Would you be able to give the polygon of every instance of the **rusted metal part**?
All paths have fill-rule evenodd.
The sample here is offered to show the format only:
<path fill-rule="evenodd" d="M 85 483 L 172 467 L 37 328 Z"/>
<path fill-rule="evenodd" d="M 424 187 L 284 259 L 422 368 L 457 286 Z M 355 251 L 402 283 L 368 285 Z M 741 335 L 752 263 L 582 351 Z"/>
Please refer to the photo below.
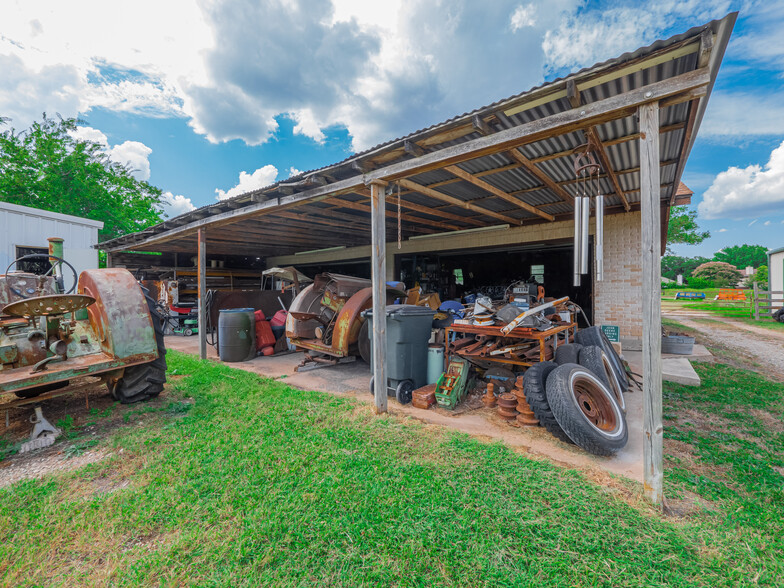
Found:
<path fill-rule="evenodd" d="M 80 276 L 78 291 L 93 297 L 97 301 L 88 308 L 89 322 L 96 334 L 103 352 L 119 359 L 127 359 L 142 356 L 151 361 L 158 357 L 158 352 L 152 320 L 143 292 L 131 273 L 124 269 L 85 270 Z"/>
<path fill-rule="evenodd" d="M 484 405 L 488 407 L 492 407 L 496 405 L 497 401 L 495 394 L 495 384 L 491 381 L 487 386 L 485 393 L 482 398 Z"/>
<path fill-rule="evenodd" d="M 589 378 L 576 376 L 571 383 L 571 392 L 577 405 L 589 421 L 600 430 L 610 432 L 616 430 L 618 426 L 618 415 L 609 396 L 593 381 Z"/>
<path fill-rule="evenodd" d="M 109 354 L 99 353 L 76 358 L 68 358 L 68 361 L 51 366 L 49 371 L 31 374 L 29 367 L 12 369 L 5 369 L 0 372 L 0 392 L 12 392 L 87 375 L 95 375 L 133 365 L 151 362 L 149 355 L 130 356 L 123 359 L 112 358 Z"/>
<path fill-rule="evenodd" d="M 412 405 L 417 408 L 427 409 L 431 406 L 436 404 L 435 389 L 437 384 L 431 384 L 413 391 L 412 396 Z"/>
<path fill-rule="evenodd" d="M 43 316 L 59 315 L 67 313 L 71 313 L 81 309 L 86 308 L 95 302 L 94 297 L 83 295 L 49 295 L 21 300 L 7 305 L 3 308 L 2 312 L 7 315 L 11 316 L 27 318 Z"/>

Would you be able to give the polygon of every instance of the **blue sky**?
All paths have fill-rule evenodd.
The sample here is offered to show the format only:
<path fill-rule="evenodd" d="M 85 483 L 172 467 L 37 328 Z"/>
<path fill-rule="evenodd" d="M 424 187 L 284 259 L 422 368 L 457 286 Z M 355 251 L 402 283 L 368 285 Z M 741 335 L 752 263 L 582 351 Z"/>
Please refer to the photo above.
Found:
<path fill-rule="evenodd" d="M 476 2 L 472 1 L 255 0 L 138 2 L 124 5 L 95 0 L 77 2 L 6 1 L 0 35 L 0 115 L 11 117 L 13 127 L 23 128 L 44 111 L 83 119 L 80 137 L 103 143 L 108 154 L 166 192 L 166 211 L 172 215 L 342 159 L 354 152 L 516 93 L 546 81 L 739 10 L 740 14 L 711 102 L 682 180 L 694 190 L 699 223 L 713 234 L 704 245 L 674 248 L 678 254 L 711 256 L 720 247 L 747 242 L 773 247 L 784 246 L 784 77 L 784 3 L 675 0 L 648 3 L 569 0 Z"/>

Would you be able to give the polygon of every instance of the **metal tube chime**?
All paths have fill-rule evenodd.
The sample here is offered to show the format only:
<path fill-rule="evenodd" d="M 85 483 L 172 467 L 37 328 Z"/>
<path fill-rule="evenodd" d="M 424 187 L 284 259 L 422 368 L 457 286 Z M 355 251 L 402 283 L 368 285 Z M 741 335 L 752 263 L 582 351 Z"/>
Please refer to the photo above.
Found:
<path fill-rule="evenodd" d="M 595 257 L 596 281 L 603 281 L 603 256 L 604 234 L 604 228 L 603 224 L 604 218 L 604 195 L 598 194 L 595 200 L 596 233 L 595 238 Z"/>
<path fill-rule="evenodd" d="M 580 274 L 588 274 L 589 246 L 589 229 L 590 207 L 590 197 L 586 195 L 583 199 L 581 211 L 582 215 L 581 237 L 580 262 Z"/>
<path fill-rule="evenodd" d="M 581 250 L 583 241 L 582 240 L 582 209 L 583 199 L 580 195 L 574 198 L 574 286 L 579 288 L 581 279 Z"/>

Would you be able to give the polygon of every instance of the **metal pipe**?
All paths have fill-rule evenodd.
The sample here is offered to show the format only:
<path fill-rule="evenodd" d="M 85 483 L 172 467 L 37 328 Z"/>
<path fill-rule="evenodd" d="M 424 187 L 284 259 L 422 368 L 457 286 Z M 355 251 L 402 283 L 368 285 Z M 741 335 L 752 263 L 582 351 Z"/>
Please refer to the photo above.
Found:
<path fill-rule="evenodd" d="M 580 233 L 582 224 L 581 223 L 582 198 L 578 195 L 574 200 L 574 232 L 573 249 L 574 261 L 573 265 L 574 277 L 574 285 L 579 286 L 580 266 L 580 257 L 581 237 Z"/>
<path fill-rule="evenodd" d="M 595 259 L 596 281 L 603 281 L 603 256 L 604 234 L 604 196 L 600 194 L 596 196 L 595 205 L 596 228 L 595 241 Z"/>
<path fill-rule="evenodd" d="M 580 234 L 581 238 L 580 259 L 580 274 L 588 274 L 589 239 L 589 228 L 590 206 L 590 197 L 584 197 L 581 210 L 582 216 L 582 223 Z"/>

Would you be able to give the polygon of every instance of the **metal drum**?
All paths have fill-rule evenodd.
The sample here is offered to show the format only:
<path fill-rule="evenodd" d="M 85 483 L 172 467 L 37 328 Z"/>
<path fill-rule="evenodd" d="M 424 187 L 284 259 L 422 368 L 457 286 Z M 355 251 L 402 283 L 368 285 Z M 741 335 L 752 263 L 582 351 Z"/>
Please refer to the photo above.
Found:
<path fill-rule="evenodd" d="M 255 339 L 255 325 L 254 308 L 242 308 L 240 309 L 223 309 L 219 310 L 218 333 L 218 348 L 221 361 L 228 362 L 237 362 L 249 360 L 256 356 Z"/>

